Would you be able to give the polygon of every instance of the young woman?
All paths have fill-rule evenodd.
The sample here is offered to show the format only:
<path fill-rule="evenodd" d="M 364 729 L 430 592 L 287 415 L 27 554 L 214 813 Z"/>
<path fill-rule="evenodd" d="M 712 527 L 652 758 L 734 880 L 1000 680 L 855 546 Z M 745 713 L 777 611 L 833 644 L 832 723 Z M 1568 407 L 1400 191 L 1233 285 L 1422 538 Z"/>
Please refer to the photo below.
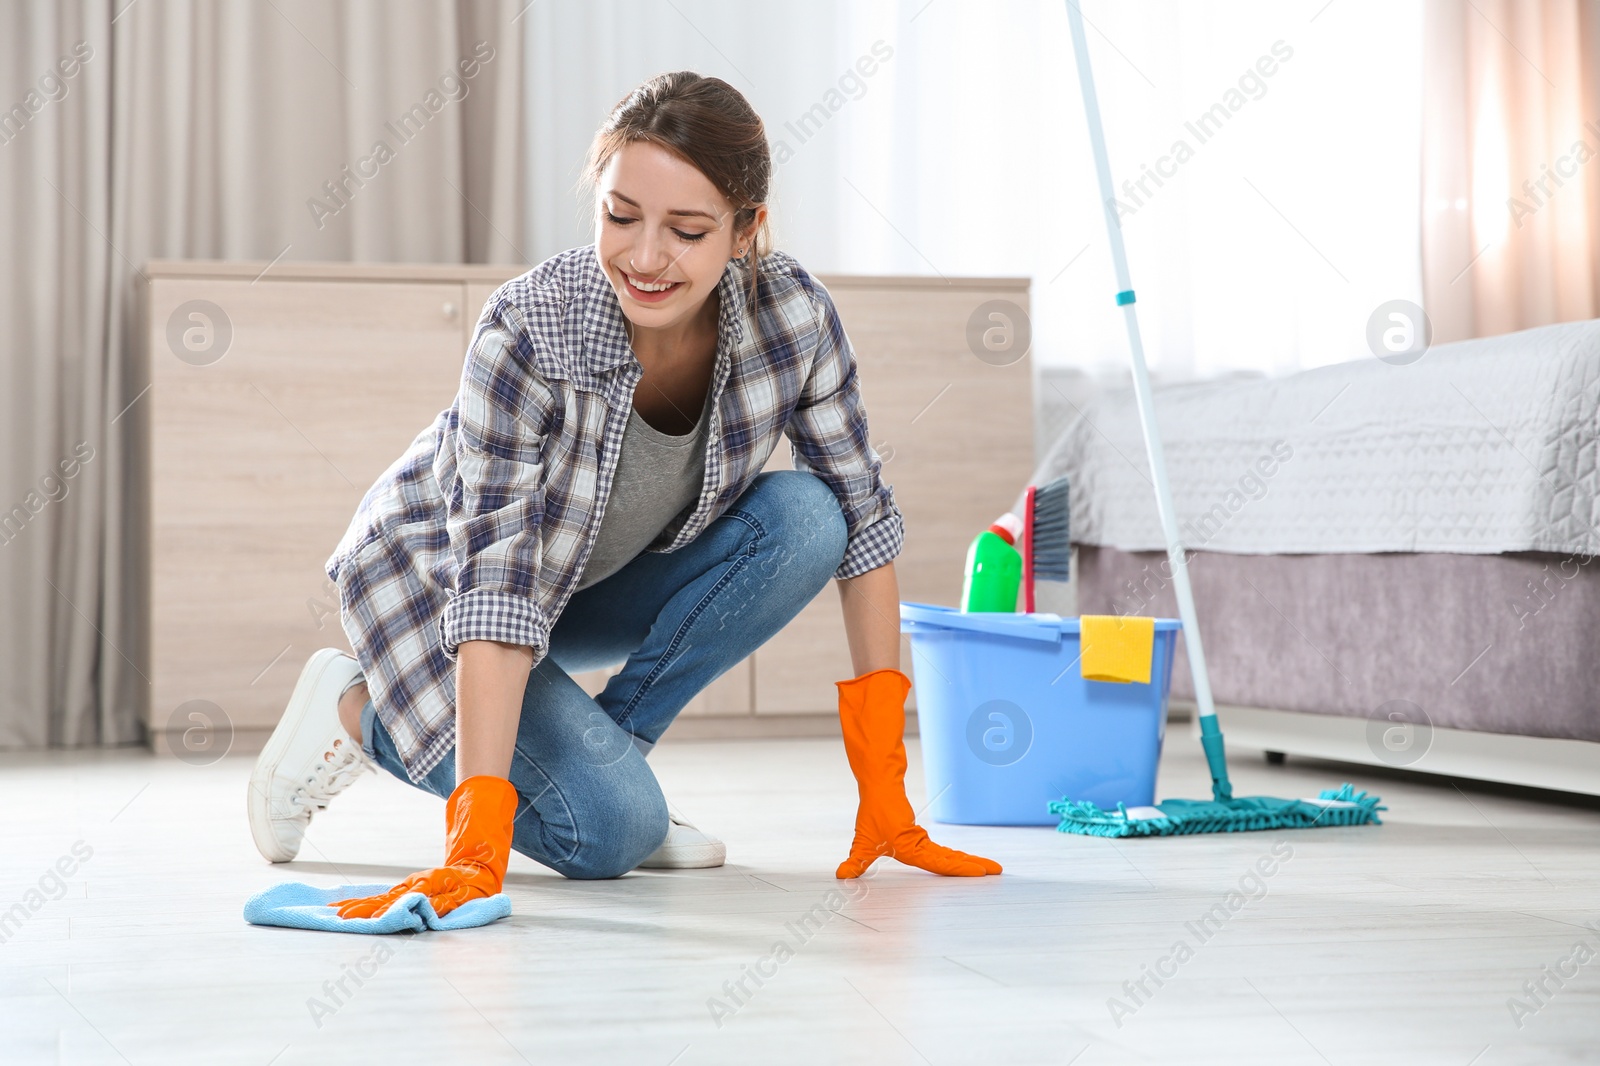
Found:
<path fill-rule="evenodd" d="M 899 669 L 898 589 L 892 561 L 902 545 L 902 518 L 870 445 L 853 352 L 827 291 L 791 257 L 768 249 L 769 152 L 762 123 L 742 95 L 722 80 L 681 72 L 652 78 L 618 104 L 593 141 L 586 172 L 595 189 L 595 243 L 559 254 L 498 289 L 482 310 L 455 400 L 369 490 L 329 564 L 356 659 L 328 648 L 311 658 L 250 786 L 252 833 L 269 861 L 293 859 L 311 816 L 371 763 L 446 799 L 446 861 L 373 898 L 338 901 L 343 917 L 374 916 L 408 891 L 425 891 L 440 914 L 501 889 L 511 848 L 572 878 L 612 878 L 636 867 L 718 866 L 725 848 L 670 810 L 644 757 L 691 697 L 767 641 L 834 577 L 856 678 L 836 683 L 846 752 L 860 792 L 854 842 L 836 876 L 857 877 L 882 854 L 943 875 L 1000 873 L 994 861 L 935 845 L 916 821 L 904 791 L 904 703 L 911 681 Z M 623 663 L 597 698 L 587 696 L 569 674 Z M 795 470 L 760 472 L 783 433 L 792 441 Z"/>

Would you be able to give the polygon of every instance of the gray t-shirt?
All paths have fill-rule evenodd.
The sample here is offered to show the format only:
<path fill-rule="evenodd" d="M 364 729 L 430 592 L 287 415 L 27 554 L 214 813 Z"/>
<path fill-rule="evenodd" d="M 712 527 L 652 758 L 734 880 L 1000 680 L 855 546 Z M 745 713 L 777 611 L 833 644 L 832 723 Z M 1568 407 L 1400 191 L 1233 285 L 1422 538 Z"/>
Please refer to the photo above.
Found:
<path fill-rule="evenodd" d="M 702 488 L 710 404 L 709 389 L 697 423 L 688 434 L 671 435 L 652 427 L 631 407 L 612 487 L 594 545 L 575 590 L 581 590 L 615 573 L 641 553 L 685 508 L 697 501 Z"/>

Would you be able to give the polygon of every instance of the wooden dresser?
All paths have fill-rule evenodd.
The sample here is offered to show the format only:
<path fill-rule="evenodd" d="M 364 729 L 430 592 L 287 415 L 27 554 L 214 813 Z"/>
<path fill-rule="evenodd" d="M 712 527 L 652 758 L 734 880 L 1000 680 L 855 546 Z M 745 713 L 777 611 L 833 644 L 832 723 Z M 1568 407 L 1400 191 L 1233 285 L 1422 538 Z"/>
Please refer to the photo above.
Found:
<path fill-rule="evenodd" d="M 156 752 L 187 757 L 197 751 L 257 752 L 267 739 L 309 654 L 321 646 L 349 647 L 339 622 L 337 594 L 322 569 L 366 489 L 452 399 L 477 315 L 494 288 L 523 269 L 505 266 L 276 263 L 157 260 L 148 264 L 142 290 L 149 397 L 150 600 L 151 694 L 143 713 Z M 902 599 L 955 604 L 967 542 L 1012 503 L 1033 469 L 1032 361 L 1004 335 L 1010 315 L 1028 312 L 1027 279 L 824 276 L 856 350 L 873 439 L 906 520 L 905 545 L 896 563 Z M 853 676 L 833 583 L 782 631 L 685 708 L 668 737 L 836 734 L 836 680 Z M 769 470 L 792 465 L 786 442 L 774 450 Z M 577 678 L 591 694 L 600 691 L 607 672 Z"/>

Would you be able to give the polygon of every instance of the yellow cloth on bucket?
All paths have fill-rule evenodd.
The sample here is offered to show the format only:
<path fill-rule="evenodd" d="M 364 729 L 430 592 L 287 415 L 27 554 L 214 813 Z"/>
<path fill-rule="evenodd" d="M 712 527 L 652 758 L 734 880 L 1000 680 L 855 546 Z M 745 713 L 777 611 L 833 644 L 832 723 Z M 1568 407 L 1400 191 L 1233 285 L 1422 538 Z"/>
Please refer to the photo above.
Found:
<path fill-rule="evenodd" d="M 1082 615 L 1080 621 L 1081 645 L 1081 673 L 1084 680 L 1126 683 L 1149 683 L 1153 647 L 1154 617 Z"/>

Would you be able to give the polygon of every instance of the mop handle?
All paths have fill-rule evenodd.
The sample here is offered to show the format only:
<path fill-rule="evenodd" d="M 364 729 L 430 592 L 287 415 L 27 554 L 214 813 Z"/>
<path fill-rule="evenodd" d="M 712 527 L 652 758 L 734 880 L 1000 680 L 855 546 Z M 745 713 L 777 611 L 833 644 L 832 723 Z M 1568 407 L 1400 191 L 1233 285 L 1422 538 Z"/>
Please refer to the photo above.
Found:
<path fill-rule="evenodd" d="M 1168 554 L 1202 728 L 1214 727 L 1215 712 L 1184 552 L 1180 539 L 1152 402 L 1151 389 L 1136 314 L 1134 294 L 1115 204 L 1114 188 L 1078 0 L 1066 0 L 1077 66 L 1118 287 L 1117 302 L 1123 309 L 1132 357 L 1132 368 L 1139 416 L 1155 486 L 1158 510 Z"/>

